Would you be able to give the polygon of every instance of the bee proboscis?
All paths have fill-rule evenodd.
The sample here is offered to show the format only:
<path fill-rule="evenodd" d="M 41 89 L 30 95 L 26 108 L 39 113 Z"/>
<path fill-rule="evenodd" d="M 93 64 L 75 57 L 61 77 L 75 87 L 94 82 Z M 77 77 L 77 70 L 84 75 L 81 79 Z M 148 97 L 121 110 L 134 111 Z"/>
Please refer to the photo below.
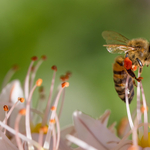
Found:
<path fill-rule="evenodd" d="M 129 76 L 129 80 L 128 84 L 129 94 L 128 92 L 129 104 L 132 100 L 134 95 L 134 87 L 135 83 L 134 79 L 138 81 L 139 82 L 144 78 L 140 77 L 137 78 L 133 71 L 134 71 L 138 68 L 140 68 L 140 72 L 142 72 L 142 69 L 144 65 L 148 66 L 150 63 L 150 45 L 148 41 L 146 39 L 140 38 L 130 40 L 118 33 L 113 31 L 104 31 L 102 34 L 103 37 L 106 41 L 107 45 L 104 45 L 110 53 L 126 54 L 125 55 L 124 57 L 122 56 L 117 57 L 114 64 L 113 65 L 113 69 L 114 77 L 113 75 L 115 86 L 115 88 L 117 92 L 119 97 L 124 101 L 125 101 L 125 85 L 128 74 Z"/>

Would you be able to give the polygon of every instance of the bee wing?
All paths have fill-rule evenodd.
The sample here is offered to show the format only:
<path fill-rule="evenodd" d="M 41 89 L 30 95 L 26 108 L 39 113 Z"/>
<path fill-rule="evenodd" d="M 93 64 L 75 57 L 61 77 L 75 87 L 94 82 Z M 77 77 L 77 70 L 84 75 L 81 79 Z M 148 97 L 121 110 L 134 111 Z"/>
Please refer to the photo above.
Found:
<path fill-rule="evenodd" d="M 135 50 L 135 48 L 134 47 L 130 47 L 125 45 L 117 45 L 111 44 L 113 45 L 103 45 L 106 46 L 107 50 L 111 53 L 124 54 L 129 51 Z"/>
<path fill-rule="evenodd" d="M 103 31 L 102 33 L 102 37 L 105 39 L 107 44 L 113 44 L 126 45 L 129 40 L 130 39 L 128 39 L 120 34 L 116 32 L 112 31 Z"/>

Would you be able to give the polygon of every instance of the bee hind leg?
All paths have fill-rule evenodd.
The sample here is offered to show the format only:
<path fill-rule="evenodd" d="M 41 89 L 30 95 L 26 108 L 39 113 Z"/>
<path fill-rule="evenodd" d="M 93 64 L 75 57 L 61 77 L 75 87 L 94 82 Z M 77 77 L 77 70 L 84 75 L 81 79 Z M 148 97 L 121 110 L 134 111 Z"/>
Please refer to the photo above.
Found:
<path fill-rule="evenodd" d="M 137 78 L 133 71 L 130 69 L 127 70 L 127 71 L 130 76 L 139 82 L 143 79 L 143 77 L 139 77 Z"/>

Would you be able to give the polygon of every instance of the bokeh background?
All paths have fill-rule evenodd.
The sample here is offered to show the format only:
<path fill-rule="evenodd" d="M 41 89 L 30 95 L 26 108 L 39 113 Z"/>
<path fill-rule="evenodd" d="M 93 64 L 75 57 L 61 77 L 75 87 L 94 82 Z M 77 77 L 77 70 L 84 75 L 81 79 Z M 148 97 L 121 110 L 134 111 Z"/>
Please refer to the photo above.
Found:
<path fill-rule="evenodd" d="M 66 97 L 62 117 L 60 121 L 62 127 L 72 123 L 72 113 L 76 110 L 80 110 L 96 118 L 100 116 L 106 109 L 110 109 L 112 113 L 110 119 L 109 123 L 115 121 L 119 122 L 122 117 L 126 115 L 125 103 L 121 101 L 115 92 L 113 80 L 112 65 L 117 55 L 108 53 L 105 47 L 102 46 L 105 42 L 101 35 L 102 31 L 107 30 L 112 30 L 120 33 L 130 39 L 139 37 L 143 37 L 149 40 L 150 38 L 150 0 L 103 0 L 85 0 L 87 1 L 79 0 L 55 0 L 47 1 L 33 0 L 19 1 L 1 0 L 0 5 L 0 83 L 2 83 L 4 76 L 14 63 L 19 65 L 19 69 L 12 79 L 18 78 L 23 84 L 27 70 L 31 61 L 30 58 L 35 55 L 39 57 L 44 54 L 48 58 L 41 66 L 37 73 L 36 78 L 42 78 L 45 89 L 46 89 L 47 97 L 52 76 L 51 66 L 55 64 L 58 68 L 58 69 L 55 87 L 60 83 L 59 76 L 69 70 L 73 73 L 70 81 L 70 87 L 66 89 Z M 142 76 L 144 77 L 143 84 L 147 100 L 149 101 L 150 93 L 150 68 L 144 67 Z M 136 94 L 130 106 L 132 111 L 136 106 Z M 33 100 L 36 102 L 38 92 L 36 90 Z"/>

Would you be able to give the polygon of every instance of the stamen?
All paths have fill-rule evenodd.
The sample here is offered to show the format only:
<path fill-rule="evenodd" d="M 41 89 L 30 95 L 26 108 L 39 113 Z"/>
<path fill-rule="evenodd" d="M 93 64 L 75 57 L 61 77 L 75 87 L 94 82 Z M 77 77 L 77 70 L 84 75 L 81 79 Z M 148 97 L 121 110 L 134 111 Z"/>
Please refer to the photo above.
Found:
<path fill-rule="evenodd" d="M 31 59 L 33 61 L 35 61 L 39 58 L 37 56 L 33 56 Z"/>
<path fill-rule="evenodd" d="M 27 74 L 25 80 L 24 87 L 25 99 L 27 100 L 28 99 L 29 91 L 29 76 L 34 62 L 35 61 L 37 60 L 37 57 L 35 56 L 30 59 L 32 60 L 30 65 L 31 66 L 29 66 Z"/>
<path fill-rule="evenodd" d="M 133 142 L 133 146 L 136 147 L 138 146 L 137 140 L 138 142 L 137 131 L 138 123 L 137 118 L 135 118 L 133 131 L 132 138 Z"/>
<path fill-rule="evenodd" d="M 5 87 L 11 78 L 18 69 L 18 66 L 16 65 L 14 65 L 7 73 L 3 81 L 2 85 L 2 89 Z"/>
<path fill-rule="evenodd" d="M 25 109 L 22 109 L 20 110 L 15 122 L 15 127 L 16 135 L 15 133 L 16 140 L 19 150 L 24 150 L 22 146 L 21 140 L 20 139 L 18 135 L 19 131 L 19 123 L 22 115 L 25 115 L 26 112 Z"/>
<path fill-rule="evenodd" d="M 132 146 L 127 149 L 129 150 L 139 150 L 138 146 L 133 146 L 132 144 Z"/>
<path fill-rule="evenodd" d="M 39 62 L 38 60 L 38 62 L 34 68 L 34 70 L 32 72 L 30 84 L 30 91 L 32 89 L 34 80 L 36 75 L 36 73 L 43 61 L 46 60 L 47 57 L 44 55 L 43 55 L 40 60 Z"/>
<path fill-rule="evenodd" d="M 6 121 L 10 116 L 10 115 L 18 103 L 20 101 L 17 101 L 11 108 L 8 113 L 7 115 L 3 121 L 4 124 Z"/>
<path fill-rule="evenodd" d="M 26 109 L 21 109 L 19 112 L 19 114 L 24 115 L 26 114 Z"/>
<path fill-rule="evenodd" d="M 25 121 L 26 125 L 26 134 L 28 138 L 32 140 L 31 134 L 30 123 L 30 105 L 33 93 L 36 87 L 41 85 L 42 83 L 42 79 L 38 79 L 35 86 L 34 86 L 29 95 L 26 106 L 26 115 L 25 119 L 26 123 Z M 34 150 L 34 148 L 28 141 L 28 148 L 32 150 Z"/>
<path fill-rule="evenodd" d="M 6 120 L 5 118 L 5 124 L 7 124 L 7 112 L 9 109 L 7 105 L 4 105 L 3 108 L 5 112 L 5 116 Z M 4 134 L 6 134 L 6 129 L 4 129 Z"/>
<path fill-rule="evenodd" d="M 22 103 L 25 101 L 24 98 L 20 97 L 18 97 L 18 100 Z"/>
<path fill-rule="evenodd" d="M 49 142 L 51 138 L 51 131 L 54 130 L 53 125 L 55 117 L 56 111 L 57 110 L 53 110 L 50 117 L 49 131 L 48 132 L 45 139 L 44 146 L 45 149 L 49 149 L 50 142 L 49 144 Z M 62 88 L 69 84 L 70 83 L 66 83 L 68 84 L 64 84 L 64 86 L 60 89 L 54 102 L 54 105 L 53 106 L 57 108 L 58 102 L 63 89 L 65 88 Z"/>
<path fill-rule="evenodd" d="M 125 94 L 126 106 L 128 118 L 131 129 L 133 129 L 134 126 L 133 123 L 130 111 L 128 97 L 128 92 L 127 94 L 128 89 L 128 85 L 129 75 L 127 75 L 126 83 L 125 92 Z"/>
<path fill-rule="evenodd" d="M 4 105 L 3 107 L 4 111 L 8 111 L 9 109 L 7 105 Z"/>
<path fill-rule="evenodd" d="M 56 67 L 55 65 L 51 67 L 52 70 L 57 71 L 57 65 Z"/>
<path fill-rule="evenodd" d="M 55 119 L 52 119 L 51 118 L 50 123 L 54 124 L 55 123 Z"/>
<path fill-rule="evenodd" d="M 141 120 L 141 113 L 140 109 L 141 105 L 140 100 L 140 86 L 141 82 L 137 82 L 137 117 L 138 123 L 139 125 L 142 121 Z M 141 138 L 143 133 L 143 129 L 141 128 L 138 129 L 139 133 L 139 138 Z M 139 67 L 138 72 L 138 78 L 141 76 L 140 69 Z"/>
<path fill-rule="evenodd" d="M 39 139 L 38 140 L 40 145 L 42 146 L 43 140 L 43 134 L 46 134 L 48 130 L 48 127 L 46 126 L 44 126 L 40 128 L 39 135 Z"/>
<path fill-rule="evenodd" d="M 52 124 L 52 129 L 53 141 L 53 150 L 56 150 L 56 130 L 54 124 Z"/>
<path fill-rule="evenodd" d="M 38 86 L 41 86 L 42 82 L 42 79 L 38 79 L 36 82 L 37 87 Z"/>
<path fill-rule="evenodd" d="M 63 82 L 62 84 L 62 88 L 67 87 L 69 87 L 69 82 Z"/>
<path fill-rule="evenodd" d="M 97 149 L 89 145 L 83 141 L 73 136 L 69 135 L 67 135 L 66 138 L 73 143 L 79 146 L 84 149 L 89 150 L 97 150 Z"/>
<path fill-rule="evenodd" d="M 56 123 L 57 129 L 57 137 L 56 146 L 56 150 L 59 148 L 60 136 L 60 127 L 59 120 L 57 114 L 55 114 Z"/>
<path fill-rule="evenodd" d="M 52 96 L 53 91 L 54 87 L 55 79 L 57 68 L 56 66 L 52 66 L 51 69 L 54 70 L 54 71 L 51 83 L 49 96 L 45 111 L 44 116 L 42 122 L 42 126 L 44 126 L 47 122 L 49 110 Z"/>
<path fill-rule="evenodd" d="M 54 110 L 56 110 L 56 108 L 57 107 L 53 106 L 51 108 L 52 112 Z"/>
<path fill-rule="evenodd" d="M 65 97 L 65 88 L 62 94 L 62 97 L 60 109 L 58 115 L 59 120 L 62 112 L 62 111 L 64 103 Z"/>
<path fill-rule="evenodd" d="M 45 150 L 39 145 L 39 143 L 26 137 L 26 136 L 20 133 L 18 133 L 18 136 L 23 140 L 31 144 L 41 150 Z M 6 125 L 0 121 L 0 125 L 7 130 L 13 134 L 16 135 L 16 131 L 7 125 Z"/>
<path fill-rule="evenodd" d="M 148 118 L 146 109 L 145 109 L 144 114 L 144 140 L 147 140 L 148 138 Z M 147 106 L 145 97 L 144 90 L 141 82 L 141 90 L 142 94 L 143 104 L 144 108 L 148 107 Z"/>
<path fill-rule="evenodd" d="M 140 110 L 142 111 L 140 112 L 144 114 L 144 111 L 148 111 L 148 107 L 144 108 L 146 107 L 143 106 L 142 105 Z"/>

